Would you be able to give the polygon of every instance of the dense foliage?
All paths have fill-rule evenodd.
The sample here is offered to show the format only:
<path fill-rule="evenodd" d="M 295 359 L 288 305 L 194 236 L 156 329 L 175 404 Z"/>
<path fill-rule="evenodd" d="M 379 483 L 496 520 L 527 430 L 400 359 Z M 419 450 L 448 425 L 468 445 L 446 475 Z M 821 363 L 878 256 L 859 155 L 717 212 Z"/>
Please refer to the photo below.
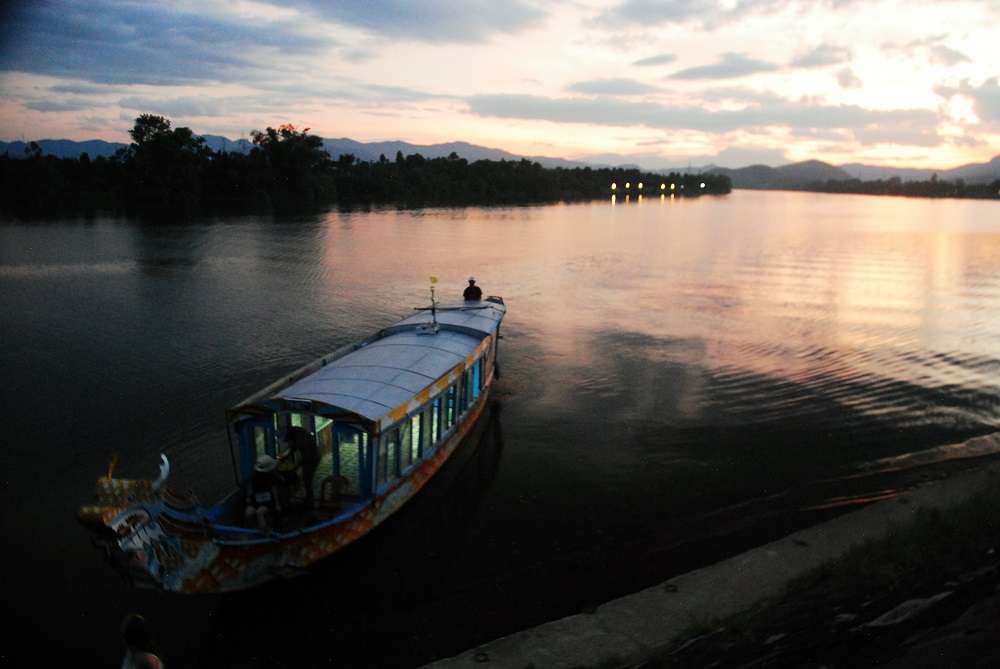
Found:
<path fill-rule="evenodd" d="M 646 192 L 658 192 L 660 183 L 675 183 L 678 196 L 729 193 L 730 178 L 719 175 L 658 175 L 634 169 L 546 168 L 529 161 L 467 161 L 453 153 L 447 158 L 428 159 L 418 154 L 362 162 L 347 154 L 333 160 L 324 150 L 321 138 L 287 124 L 251 133 L 254 148 L 247 154 L 211 151 L 189 128 L 172 128 L 169 119 L 144 113 L 137 118 L 130 134 L 134 143 L 110 157 L 63 159 L 42 155 L 36 143 L 29 144 L 24 157 L 0 156 L 0 176 L 4 209 L 24 215 L 76 213 L 101 209 L 159 213 L 172 216 L 206 212 L 235 212 L 306 209 L 322 204 L 394 203 L 411 206 L 443 204 L 507 204 L 602 198 L 610 196 L 613 181 L 622 194 L 627 181 L 635 194 L 640 181 L 646 183 Z"/>
<path fill-rule="evenodd" d="M 832 180 L 810 184 L 800 189 L 817 192 L 907 196 L 914 197 L 942 197 L 965 198 L 1000 199 L 1000 179 L 989 183 L 966 184 L 961 178 L 954 181 L 939 180 L 935 174 L 930 180 L 920 181 L 903 181 L 897 177 L 868 181 L 856 179 L 846 180 Z"/>

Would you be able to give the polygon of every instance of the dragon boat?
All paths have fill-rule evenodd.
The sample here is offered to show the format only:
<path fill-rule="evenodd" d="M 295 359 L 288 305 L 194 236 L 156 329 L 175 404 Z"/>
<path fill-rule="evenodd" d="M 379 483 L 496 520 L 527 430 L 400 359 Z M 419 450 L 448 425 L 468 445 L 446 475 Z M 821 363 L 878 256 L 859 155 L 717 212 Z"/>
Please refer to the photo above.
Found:
<path fill-rule="evenodd" d="M 203 505 L 192 492 L 180 492 L 171 485 L 169 460 L 162 454 L 159 476 L 148 480 L 114 478 L 112 465 L 96 484 L 96 503 L 79 508 L 78 518 L 113 567 L 135 586 L 184 593 L 210 593 L 245 589 L 275 578 L 292 576 L 366 535 L 413 497 L 444 464 L 482 414 L 494 379 L 498 377 L 497 344 L 506 306 L 499 296 L 441 306 L 435 302 L 432 288 L 431 305 L 361 341 L 318 358 L 232 407 L 226 415 L 236 488 L 215 504 Z M 282 436 L 291 426 L 305 432 L 314 443 L 320 459 L 312 483 L 312 506 L 302 504 L 304 488 L 290 492 L 288 507 L 266 528 L 244 520 L 255 465 L 264 456 L 277 458 Z"/>

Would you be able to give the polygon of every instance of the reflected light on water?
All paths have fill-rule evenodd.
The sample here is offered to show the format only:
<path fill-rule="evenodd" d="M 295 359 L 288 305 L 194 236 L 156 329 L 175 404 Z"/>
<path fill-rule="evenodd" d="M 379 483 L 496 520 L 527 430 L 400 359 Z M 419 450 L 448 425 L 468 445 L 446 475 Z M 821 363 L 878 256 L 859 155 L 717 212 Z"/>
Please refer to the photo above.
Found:
<path fill-rule="evenodd" d="M 994 202 L 736 191 L 726 197 L 670 198 L 670 207 L 617 206 L 617 195 L 585 203 L 539 206 L 333 212 L 301 217 L 241 217 L 157 228 L 122 219 L 0 225 L 0 310 L 6 318 L 0 368 L 20 397 L 59 397 L 61 420 L 54 420 L 50 402 L 24 402 L 7 418 L 7 449 L 21 469 L 10 481 L 10 496 L 32 512 L 9 514 L 15 535 L 31 538 L 31 550 L 12 553 L 32 601 L 47 620 L 70 582 L 75 600 L 111 619 L 108 627 L 57 611 L 59 627 L 86 638 L 105 633 L 121 618 L 121 601 L 106 594 L 118 583 L 82 542 L 62 542 L 78 528 L 64 501 L 86 498 L 114 450 L 133 473 L 152 472 L 161 449 L 176 463 L 175 479 L 198 490 L 231 483 L 222 413 L 227 407 L 318 355 L 369 335 L 427 302 L 427 276 L 436 275 L 441 302 L 457 301 L 469 275 L 509 305 L 500 352 L 504 372 L 495 394 L 503 408 L 504 448 L 488 489 L 472 479 L 480 504 L 467 524 L 444 528 L 445 541 L 431 542 L 433 563 L 442 565 L 414 595 L 410 622 L 461 593 L 475 593 L 462 602 L 489 601 L 501 575 L 528 593 L 510 600 L 514 607 L 548 588 L 551 579 L 523 577 L 546 560 L 561 574 L 568 554 L 606 568 L 604 559 L 640 538 L 685 545 L 689 536 L 663 537 L 664 524 L 852 470 L 864 462 L 903 467 L 897 456 L 919 453 L 921 467 L 955 456 L 954 449 L 933 449 L 995 427 L 1000 398 L 1000 222 Z M 831 493 L 831 503 L 852 504 L 890 494 L 888 486 Z M 36 455 L 40 443 L 74 467 L 54 469 Z M 67 550 L 82 576 L 69 582 L 50 578 L 67 564 Z M 330 621 L 317 615 L 323 627 L 303 634 L 326 650 Z M 626 555 L 609 573 L 626 573 L 636 562 Z M 240 607 L 232 607 L 232 630 L 243 629 Z M 252 647 L 253 638 L 233 630 L 241 647 Z M 389 602 L 369 616 L 395 615 Z M 597 581 L 573 578 L 573 589 Z M 973 455 L 995 454 L 992 443 Z"/>

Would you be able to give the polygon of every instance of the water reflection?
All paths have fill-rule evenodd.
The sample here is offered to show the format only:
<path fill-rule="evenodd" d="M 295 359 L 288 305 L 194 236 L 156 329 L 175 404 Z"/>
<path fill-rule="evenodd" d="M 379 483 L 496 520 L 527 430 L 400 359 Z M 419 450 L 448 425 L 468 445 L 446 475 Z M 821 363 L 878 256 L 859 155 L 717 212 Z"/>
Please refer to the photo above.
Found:
<path fill-rule="evenodd" d="M 366 555 L 387 574 L 385 584 L 363 573 L 379 607 L 412 607 L 414 619 L 458 610 L 468 621 L 486 621 L 467 635 L 502 633 L 534 620 L 573 613 L 572 606 L 640 587 L 687 560 L 682 554 L 638 569 L 621 547 L 639 542 L 655 551 L 691 538 L 692 519 L 818 478 L 832 479 L 862 463 L 928 450 L 995 427 L 1000 394 L 1000 232 L 995 203 L 736 191 L 727 197 L 670 198 L 669 206 L 633 206 L 621 186 L 609 201 L 536 207 L 345 211 L 295 219 L 248 218 L 155 229 L 120 220 L 0 226 L 0 310 L 7 320 L 0 357 L 9 407 L 4 461 L 19 472 L 3 490 L 6 529 L 20 540 L 6 573 L 19 575 L 10 590 L 25 622 L 86 610 L 86 618 L 58 621 L 77 648 L 113 631 L 125 609 L 162 601 L 131 595 L 98 563 L 71 516 L 115 451 L 125 475 L 152 472 L 161 449 L 175 462 L 177 479 L 211 500 L 231 483 L 222 416 L 225 408 L 313 357 L 370 334 L 427 301 L 426 276 L 438 275 L 443 299 L 457 299 L 469 273 L 510 305 L 502 346 L 503 466 L 469 485 L 478 491 L 441 504 L 457 517 L 407 522 Z M 289 602 L 309 594 L 277 585 L 242 639 L 234 606 L 219 630 L 233 647 L 248 649 L 269 621 L 294 637 L 288 618 L 321 635 L 319 625 Z M 418 604 L 428 588 L 455 593 L 459 604 Z M 338 566 L 307 581 L 337 591 Z M 316 615 L 352 624 L 328 597 Z M 394 614 L 374 606 L 358 619 L 374 627 Z M 403 576 L 410 562 L 434 577 L 412 582 Z M 888 486 L 849 492 L 861 500 Z M 529 593 L 517 584 L 533 573 Z M 353 608 L 360 594 L 346 585 Z M 51 576 L 72 573 L 71 583 Z"/>

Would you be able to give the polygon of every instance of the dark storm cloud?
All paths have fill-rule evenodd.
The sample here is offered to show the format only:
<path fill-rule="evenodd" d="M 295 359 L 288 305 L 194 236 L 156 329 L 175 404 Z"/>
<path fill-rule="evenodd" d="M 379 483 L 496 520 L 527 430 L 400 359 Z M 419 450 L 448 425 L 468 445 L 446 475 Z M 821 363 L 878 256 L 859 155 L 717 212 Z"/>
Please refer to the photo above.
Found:
<path fill-rule="evenodd" d="M 590 95 L 637 95 L 657 91 L 655 87 L 631 79 L 617 78 L 602 79 L 577 82 L 569 86 L 567 90 Z"/>
<path fill-rule="evenodd" d="M 685 129 L 709 132 L 724 132 L 781 125 L 799 133 L 815 129 L 840 129 L 850 131 L 867 143 L 878 143 L 883 136 L 887 142 L 904 135 L 925 144 L 936 137 L 937 113 L 924 110 L 871 110 L 851 105 L 827 105 L 809 101 L 794 101 L 771 97 L 769 103 L 737 110 L 710 111 L 694 106 L 667 106 L 654 103 L 607 98 L 585 99 L 500 94 L 473 96 L 465 99 L 471 112 L 483 116 L 616 126 L 638 126 L 667 129 Z"/>
<path fill-rule="evenodd" d="M 208 16 L 180 12 L 157 3 L 140 4 L 116 0 L 56 1 L 18 2 L 10 12 L 0 35 L 0 70 L 57 76 L 106 84 L 143 84 L 164 85 L 229 80 L 256 68 L 266 73 L 274 64 L 251 61 L 248 51 L 258 48 L 285 54 L 307 54 L 319 52 L 328 42 L 300 34 L 287 24 L 277 25 L 264 22 L 229 21 Z"/>
<path fill-rule="evenodd" d="M 519 0 L 496 2 L 492 0 L 470 0 L 461 4 L 445 0 L 381 0 L 366 2 L 347 2 L 320 0 L 275 0 L 275 4 L 292 6 L 312 12 L 325 19 L 361 28 L 374 33 L 399 39 L 433 42 L 458 42 L 469 43 L 485 41 L 497 33 L 515 33 L 539 21 L 545 15 L 542 11 Z"/>
<path fill-rule="evenodd" d="M 688 80 L 711 79 L 726 79 L 743 77 L 762 72 L 772 71 L 778 69 L 775 64 L 750 58 L 738 53 L 724 53 L 716 63 L 688 68 L 681 70 L 669 75 L 669 79 Z"/>

